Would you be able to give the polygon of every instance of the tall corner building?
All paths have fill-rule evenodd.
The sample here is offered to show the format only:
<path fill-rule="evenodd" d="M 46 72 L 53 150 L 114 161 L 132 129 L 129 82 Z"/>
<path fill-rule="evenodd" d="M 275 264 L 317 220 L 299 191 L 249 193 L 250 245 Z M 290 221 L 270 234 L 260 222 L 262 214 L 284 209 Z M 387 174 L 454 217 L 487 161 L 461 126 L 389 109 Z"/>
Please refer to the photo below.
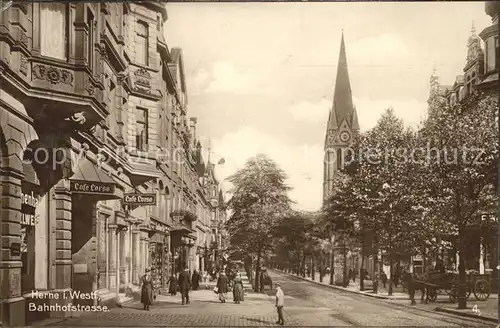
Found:
<path fill-rule="evenodd" d="M 347 148 L 352 144 L 354 137 L 359 131 L 359 124 L 356 109 L 352 99 L 352 94 L 349 77 L 346 52 L 343 31 L 342 33 L 340 49 L 334 93 L 333 103 L 329 115 L 326 132 L 324 148 L 325 152 L 324 159 L 323 194 L 323 203 L 327 200 L 331 194 L 334 187 L 334 178 L 342 167 L 343 163 L 341 159 L 342 151 Z"/>

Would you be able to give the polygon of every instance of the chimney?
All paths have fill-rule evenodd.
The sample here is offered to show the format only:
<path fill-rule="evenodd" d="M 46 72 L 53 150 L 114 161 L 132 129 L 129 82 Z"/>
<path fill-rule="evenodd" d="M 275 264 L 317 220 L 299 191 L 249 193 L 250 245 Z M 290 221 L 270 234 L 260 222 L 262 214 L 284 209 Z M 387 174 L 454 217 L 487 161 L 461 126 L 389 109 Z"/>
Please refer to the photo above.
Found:
<path fill-rule="evenodd" d="M 189 130 L 191 135 L 191 139 L 193 143 L 193 148 L 196 147 L 196 130 L 197 118 L 195 117 L 191 117 L 190 119 L 189 126 Z"/>

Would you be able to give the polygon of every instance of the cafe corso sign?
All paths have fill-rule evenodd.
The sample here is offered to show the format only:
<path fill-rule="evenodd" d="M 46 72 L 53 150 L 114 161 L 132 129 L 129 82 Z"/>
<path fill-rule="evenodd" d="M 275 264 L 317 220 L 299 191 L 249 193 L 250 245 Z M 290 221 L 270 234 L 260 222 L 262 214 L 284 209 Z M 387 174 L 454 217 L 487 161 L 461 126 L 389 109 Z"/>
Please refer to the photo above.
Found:
<path fill-rule="evenodd" d="M 70 182 L 70 191 L 77 193 L 88 194 L 113 194 L 115 190 L 115 185 L 111 183 L 98 182 L 80 181 L 74 180 Z"/>
<path fill-rule="evenodd" d="M 132 194 L 125 194 L 123 200 L 124 205 L 156 205 L 156 194 L 148 194 L 134 193 Z"/>

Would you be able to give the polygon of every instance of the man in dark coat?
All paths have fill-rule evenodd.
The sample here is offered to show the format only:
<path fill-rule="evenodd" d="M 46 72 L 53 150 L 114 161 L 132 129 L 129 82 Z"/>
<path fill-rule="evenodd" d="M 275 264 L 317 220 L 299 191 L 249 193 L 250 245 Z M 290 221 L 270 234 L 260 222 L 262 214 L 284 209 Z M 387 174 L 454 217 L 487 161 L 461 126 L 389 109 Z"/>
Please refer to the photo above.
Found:
<path fill-rule="evenodd" d="M 189 298 L 189 290 L 191 287 L 191 282 L 189 270 L 187 268 L 179 274 L 179 278 L 178 281 L 182 298 L 182 305 L 190 303 Z"/>

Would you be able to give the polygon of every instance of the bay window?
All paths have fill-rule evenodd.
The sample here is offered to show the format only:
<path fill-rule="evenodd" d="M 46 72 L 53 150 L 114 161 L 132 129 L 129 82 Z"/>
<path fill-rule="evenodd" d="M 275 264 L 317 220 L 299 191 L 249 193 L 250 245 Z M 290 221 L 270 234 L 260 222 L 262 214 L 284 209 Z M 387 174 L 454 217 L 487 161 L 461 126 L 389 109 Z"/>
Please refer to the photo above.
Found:
<path fill-rule="evenodd" d="M 138 64 L 148 66 L 149 38 L 148 24 L 143 22 L 137 22 L 136 27 L 136 61 Z"/>
<path fill-rule="evenodd" d="M 88 29 L 87 50 L 87 55 L 88 65 L 91 69 L 95 68 L 93 67 L 94 61 L 94 45 L 95 31 L 94 20 L 94 16 L 91 10 L 87 8 L 87 23 Z"/>
<path fill-rule="evenodd" d="M 67 60 L 67 5 L 62 3 L 48 3 L 44 2 L 40 4 L 40 26 L 44 28 L 40 28 L 40 47 L 41 55 L 62 60 Z"/>
<path fill-rule="evenodd" d="M 136 113 L 136 146 L 137 150 L 142 151 L 146 151 L 148 142 L 148 110 L 141 108 L 137 108 Z"/>

